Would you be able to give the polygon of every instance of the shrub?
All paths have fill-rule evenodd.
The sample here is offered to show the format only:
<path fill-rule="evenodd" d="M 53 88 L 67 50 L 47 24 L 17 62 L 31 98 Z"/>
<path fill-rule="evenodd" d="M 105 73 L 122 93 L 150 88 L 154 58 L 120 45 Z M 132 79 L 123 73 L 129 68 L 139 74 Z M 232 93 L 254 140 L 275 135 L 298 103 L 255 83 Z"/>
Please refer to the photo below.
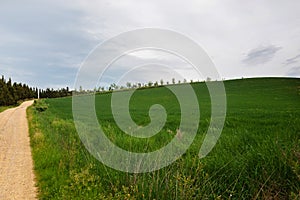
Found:
<path fill-rule="evenodd" d="M 37 111 L 42 112 L 43 112 L 47 110 L 49 106 L 44 100 L 35 100 L 34 102 L 34 106 Z"/>

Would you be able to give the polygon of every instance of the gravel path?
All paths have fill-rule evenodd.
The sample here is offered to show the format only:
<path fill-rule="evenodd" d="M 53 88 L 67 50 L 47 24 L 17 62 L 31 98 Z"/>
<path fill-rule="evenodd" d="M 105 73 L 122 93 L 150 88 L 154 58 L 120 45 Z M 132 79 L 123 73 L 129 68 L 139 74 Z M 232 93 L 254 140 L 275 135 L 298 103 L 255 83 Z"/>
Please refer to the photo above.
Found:
<path fill-rule="evenodd" d="M 27 119 L 26 116 L 26 111 L 27 107 L 31 105 L 34 101 L 27 101 L 22 104 L 18 107 L 6 110 L 0 114 L 0 199 L 36 199 L 35 177 L 33 171 L 33 163 L 31 153 Z"/>

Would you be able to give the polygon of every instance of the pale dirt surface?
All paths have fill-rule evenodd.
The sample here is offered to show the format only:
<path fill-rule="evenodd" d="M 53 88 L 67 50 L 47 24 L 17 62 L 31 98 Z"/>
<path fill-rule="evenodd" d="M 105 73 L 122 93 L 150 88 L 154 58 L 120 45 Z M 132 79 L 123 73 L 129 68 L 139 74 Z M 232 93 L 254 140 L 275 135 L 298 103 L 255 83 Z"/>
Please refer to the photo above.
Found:
<path fill-rule="evenodd" d="M 35 178 L 33 171 L 33 163 L 31 153 L 30 143 L 28 129 L 28 125 L 26 115 L 26 111 L 27 107 L 31 105 L 34 101 L 27 101 L 22 104 L 18 107 L 6 110 L 0 114 L 0 199 L 23 199 L 36 199 L 36 195 Z"/>

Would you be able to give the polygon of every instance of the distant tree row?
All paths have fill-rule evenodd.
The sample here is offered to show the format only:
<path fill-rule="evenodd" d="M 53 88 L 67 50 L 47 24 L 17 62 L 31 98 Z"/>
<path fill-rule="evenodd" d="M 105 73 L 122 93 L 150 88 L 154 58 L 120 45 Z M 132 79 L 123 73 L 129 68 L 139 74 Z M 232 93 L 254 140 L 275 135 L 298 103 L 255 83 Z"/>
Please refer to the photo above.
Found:
<path fill-rule="evenodd" d="M 10 78 L 8 79 L 10 80 L 6 81 L 3 75 L 2 78 L 0 80 L 0 106 L 6 106 L 13 105 L 17 104 L 18 101 L 27 99 L 36 98 L 37 96 L 37 90 L 36 88 L 32 88 L 25 84 L 18 83 L 14 82 L 13 84 Z"/>
<path fill-rule="evenodd" d="M 155 81 L 155 82 L 150 81 L 146 83 L 135 83 L 127 82 L 125 86 L 121 85 L 121 86 L 114 83 L 110 84 L 107 88 L 103 87 L 96 88 L 92 91 L 93 90 L 86 90 L 81 87 L 83 86 L 80 86 L 79 90 L 75 90 L 75 92 L 80 94 L 81 93 L 101 92 L 105 92 L 109 91 L 120 90 L 134 89 L 141 88 L 147 88 L 163 86 L 173 84 L 187 84 L 189 80 L 185 79 L 183 81 L 179 80 L 176 81 L 175 78 L 172 78 L 171 83 L 168 81 L 164 82 L 163 78 L 159 81 Z M 208 77 L 207 77 L 206 82 L 210 82 L 212 78 Z M 194 81 L 190 79 L 190 83 L 194 83 Z"/>
<path fill-rule="evenodd" d="M 72 91 L 69 91 L 69 88 L 67 87 L 65 88 L 64 88 L 56 90 L 47 88 L 46 90 L 40 90 L 40 98 L 56 98 L 70 96 L 72 95 Z"/>

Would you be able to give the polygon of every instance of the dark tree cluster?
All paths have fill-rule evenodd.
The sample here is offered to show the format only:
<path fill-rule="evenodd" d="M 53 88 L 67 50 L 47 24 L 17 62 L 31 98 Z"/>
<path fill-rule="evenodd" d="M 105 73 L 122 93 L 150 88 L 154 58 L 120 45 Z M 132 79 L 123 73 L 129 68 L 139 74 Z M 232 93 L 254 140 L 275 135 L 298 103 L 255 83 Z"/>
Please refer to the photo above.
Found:
<path fill-rule="evenodd" d="M 38 98 L 38 89 L 36 88 L 29 87 L 28 85 L 20 83 L 12 83 L 11 79 L 9 77 L 9 81 L 5 80 L 4 75 L 0 80 L 0 106 L 5 106 L 16 105 L 19 101 L 29 99 Z M 44 90 L 40 90 L 40 98 L 57 98 L 62 97 L 71 96 L 72 94 L 68 87 L 56 90 L 48 88 Z"/>
<path fill-rule="evenodd" d="M 16 105 L 18 101 L 28 99 L 36 98 L 37 96 L 37 90 L 36 88 L 32 88 L 25 84 L 19 83 L 12 83 L 10 77 L 8 81 L 6 81 L 3 75 L 2 78 L 0 80 L 0 106 L 3 106 Z"/>
<path fill-rule="evenodd" d="M 69 88 L 67 87 L 65 88 L 64 88 L 56 90 L 47 88 L 46 90 L 41 90 L 40 93 L 40 98 L 56 98 L 70 96 L 72 95 L 72 91 L 69 91 Z"/>

